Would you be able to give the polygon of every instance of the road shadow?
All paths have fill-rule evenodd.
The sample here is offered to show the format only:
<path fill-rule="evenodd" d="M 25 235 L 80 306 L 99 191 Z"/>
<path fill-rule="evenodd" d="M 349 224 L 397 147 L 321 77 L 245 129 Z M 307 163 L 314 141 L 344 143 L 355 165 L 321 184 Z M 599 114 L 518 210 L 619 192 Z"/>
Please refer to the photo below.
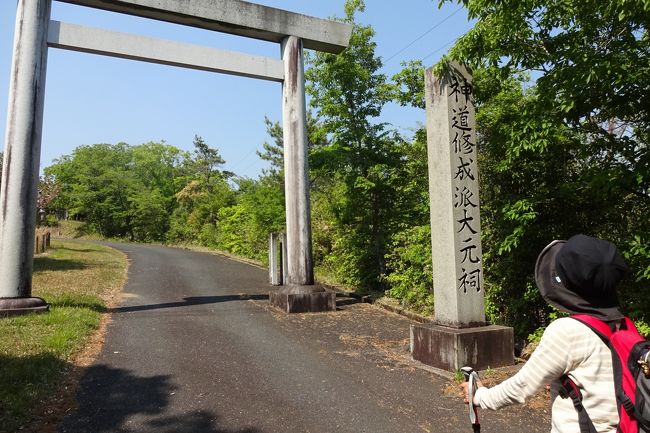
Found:
<path fill-rule="evenodd" d="M 176 308 L 201 305 L 213 304 L 236 301 L 257 300 L 268 300 L 269 296 L 265 294 L 249 295 L 244 294 L 240 295 L 205 296 L 193 297 L 185 297 L 182 301 L 156 304 L 138 305 L 119 307 L 109 309 L 108 311 L 112 313 L 122 313 L 172 308 Z"/>
<path fill-rule="evenodd" d="M 127 370 L 110 367 L 106 365 L 96 365 L 88 368 L 80 384 L 80 390 L 77 396 L 78 408 L 66 417 L 60 430 L 61 433 L 95 433 L 110 432 L 129 433 L 133 432 L 144 433 L 260 433 L 257 429 L 228 430 L 218 425 L 218 416 L 214 413 L 206 411 L 194 411 L 179 415 L 165 415 L 170 404 L 170 400 L 177 388 L 171 381 L 171 377 L 166 375 L 140 377 Z"/>
<path fill-rule="evenodd" d="M 34 273 L 49 271 L 56 271 L 79 270 L 85 269 L 87 266 L 81 262 L 73 260 L 61 259 L 55 259 L 50 257 L 44 256 L 35 256 L 34 259 Z"/>

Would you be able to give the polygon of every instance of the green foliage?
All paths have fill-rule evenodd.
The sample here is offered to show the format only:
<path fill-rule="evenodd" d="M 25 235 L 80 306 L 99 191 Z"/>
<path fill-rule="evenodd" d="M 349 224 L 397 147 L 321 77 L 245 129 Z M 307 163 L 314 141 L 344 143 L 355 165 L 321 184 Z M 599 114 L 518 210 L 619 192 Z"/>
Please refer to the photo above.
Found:
<path fill-rule="evenodd" d="M 271 167 L 264 170 L 264 174 L 267 176 L 271 176 L 282 177 L 282 172 L 284 164 L 283 141 L 283 130 L 281 124 L 278 122 L 274 122 L 266 116 L 264 120 L 266 126 L 267 132 L 273 140 L 273 143 L 264 142 L 263 144 L 264 152 L 256 151 L 256 154 L 263 160 L 268 161 L 271 165 Z"/>
<path fill-rule="evenodd" d="M 123 237 L 138 241 L 172 241 L 195 242 L 205 245 L 215 245 L 217 241 L 217 216 L 220 208 L 234 204 L 235 194 L 227 181 L 231 174 L 217 170 L 224 162 L 217 150 L 209 147 L 201 137 L 195 136 L 194 143 L 195 149 L 193 156 L 165 143 L 147 143 L 139 146 L 99 144 L 79 147 L 69 156 L 62 157 L 46 170 L 47 178 L 54 178 L 61 192 L 52 205 L 56 208 L 67 210 L 70 217 L 84 221 L 90 228 L 105 237 Z"/>
<path fill-rule="evenodd" d="M 235 199 L 234 194 L 228 182 L 232 174 L 218 169 L 224 162 L 217 149 L 212 148 L 199 136 L 195 136 L 193 143 L 195 148 L 193 157 L 186 160 L 184 166 L 186 177 L 182 180 L 186 182 L 175 195 L 178 205 L 172 214 L 168 239 L 177 242 L 194 242 L 207 246 L 215 246 L 217 241 L 218 223 L 218 214 L 223 207 L 231 206 Z"/>
<path fill-rule="evenodd" d="M 645 321 L 639 320 L 634 322 L 640 334 L 646 338 L 646 339 L 650 338 L 650 324 Z"/>
<path fill-rule="evenodd" d="M 630 266 L 635 272 L 631 275 L 629 284 L 625 286 L 622 294 L 622 298 L 627 309 L 627 312 L 636 323 L 644 328 L 645 335 L 650 335 L 648 332 L 648 324 L 650 321 L 650 246 L 645 239 L 649 234 L 646 232 L 643 239 L 640 234 L 636 234 L 629 239 L 627 244 L 624 248 L 623 253 L 626 260 Z"/>
<path fill-rule="evenodd" d="M 268 261 L 268 233 L 284 231 L 284 195 L 280 184 L 273 178 L 263 178 L 258 182 L 247 179 L 240 179 L 236 204 L 220 209 L 218 217 L 220 226 L 216 239 L 215 246 L 232 253 L 266 262 Z"/>
<path fill-rule="evenodd" d="M 529 334 L 527 338 L 528 343 L 532 343 L 535 344 L 539 343 L 545 330 L 546 330 L 546 326 L 541 326 L 533 331 L 533 333 Z M 553 321 L 560 317 L 564 317 L 568 315 L 567 314 L 558 310 L 553 307 L 550 312 L 548 316 L 549 321 Z"/>
<path fill-rule="evenodd" d="M 409 227 L 394 237 L 387 256 L 387 265 L 388 271 L 385 279 L 391 287 L 387 292 L 389 296 L 401 300 L 404 305 L 427 316 L 433 314 L 432 271 L 431 242 L 431 233 L 429 224 L 423 226 Z"/>
<path fill-rule="evenodd" d="M 67 210 L 70 217 L 82 220 L 104 237 L 126 237 L 132 240 L 145 241 L 156 241 L 163 240 L 169 224 L 168 216 L 175 205 L 176 182 L 186 155 L 174 147 L 160 143 L 149 143 L 134 147 L 124 143 L 115 145 L 99 144 L 78 147 L 71 155 L 60 158 L 51 166 L 45 169 L 46 177 L 53 178 L 61 193 L 52 200 L 51 208 Z"/>
<path fill-rule="evenodd" d="M 402 63 L 403 69 L 392 77 L 393 83 L 389 88 L 392 96 L 394 100 L 403 106 L 411 106 L 425 109 L 424 88 L 424 66 L 421 60 L 405 62 Z"/>

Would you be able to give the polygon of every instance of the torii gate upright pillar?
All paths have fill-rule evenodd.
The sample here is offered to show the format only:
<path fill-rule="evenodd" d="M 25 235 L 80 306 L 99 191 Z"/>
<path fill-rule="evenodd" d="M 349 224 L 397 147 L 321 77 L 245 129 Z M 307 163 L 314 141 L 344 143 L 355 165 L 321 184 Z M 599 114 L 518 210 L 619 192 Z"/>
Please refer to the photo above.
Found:
<path fill-rule="evenodd" d="M 284 154 L 286 223 L 288 251 L 286 283 L 290 285 L 314 285 L 311 242 L 310 201 L 307 156 L 306 107 L 302 41 L 293 35 L 284 39 L 282 46 L 282 55 L 285 77 L 282 88 L 283 94 L 283 132 Z"/>
<path fill-rule="evenodd" d="M 287 312 L 311 312 L 335 310 L 335 293 L 326 291 L 320 286 L 314 285 L 309 184 L 307 156 L 307 126 L 303 50 L 302 40 L 295 36 L 289 36 L 282 41 L 282 57 L 284 65 L 283 98 L 283 128 L 286 229 L 287 248 L 285 286 L 275 292 L 270 293 L 271 304 Z"/>
<path fill-rule="evenodd" d="M 51 6 L 51 0 L 18 0 L 8 110 L 4 157 L 0 195 L 0 315 L 19 314 L 25 312 L 47 310 L 47 304 L 42 299 L 31 297 L 36 208 L 38 187 L 47 54 L 47 37 Z"/>

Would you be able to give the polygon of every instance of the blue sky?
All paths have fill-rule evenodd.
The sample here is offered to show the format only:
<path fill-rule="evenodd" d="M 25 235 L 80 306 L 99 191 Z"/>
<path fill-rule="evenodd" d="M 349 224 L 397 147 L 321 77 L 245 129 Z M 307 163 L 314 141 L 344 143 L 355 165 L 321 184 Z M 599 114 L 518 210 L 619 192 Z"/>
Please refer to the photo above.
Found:
<path fill-rule="evenodd" d="M 54 49 L 49 49 L 41 169 L 82 144 L 126 142 L 133 145 L 162 140 L 181 149 L 191 150 L 194 134 L 201 135 L 210 146 L 218 148 L 226 163 L 223 168 L 244 176 L 256 178 L 267 164 L 254 154 L 268 138 L 263 121 L 265 115 L 276 121 L 281 119 L 281 85 L 277 83 Z M 382 0 L 366 0 L 366 12 L 358 16 L 360 23 L 372 25 L 376 31 L 377 53 L 384 61 L 383 72 L 390 76 L 400 70 L 400 61 L 423 59 L 426 65 L 433 64 L 449 47 L 451 42 L 470 28 L 465 11 L 453 3 L 438 10 L 436 0 L 408 0 L 401 2 Z M 54 1 L 52 19 L 130 33 L 279 58 L 279 45 L 75 6 Z M 0 4 L 0 135 L 4 144 L 7 98 L 16 4 L 15 0 L 2 0 Z M 323 18 L 343 15 L 344 0 L 264 0 L 257 3 Z M 386 108 L 381 119 L 406 134 L 425 120 L 423 111 L 391 105 Z"/>

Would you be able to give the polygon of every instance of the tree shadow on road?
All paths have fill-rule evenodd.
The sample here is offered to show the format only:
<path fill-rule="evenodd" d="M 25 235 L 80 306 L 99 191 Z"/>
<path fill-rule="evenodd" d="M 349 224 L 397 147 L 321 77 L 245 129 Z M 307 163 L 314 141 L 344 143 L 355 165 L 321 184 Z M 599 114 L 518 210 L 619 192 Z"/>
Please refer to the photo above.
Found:
<path fill-rule="evenodd" d="M 60 432 L 65 433 L 111 432 L 130 433 L 134 432 L 181 433 L 260 433 L 257 429 L 226 430 L 218 425 L 218 416 L 213 413 L 199 410 L 180 415 L 164 415 L 177 388 L 171 381 L 171 377 L 166 375 L 143 377 L 137 376 L 126 370 L 113 368 L 105 365 L 97 365 L 89 368 L 82 379 L 77 397 L 78 408 L 65 419 Z"/>
<path fill-rule="evenodd" d="M 114 313 L 121 313 L 171 308 L 211 304 L 234 301 L 259 300 L 268 300 L 268 295 L 249 295 L 244 294 L 240 295 L 205 296 L 193 297 L 185 297 L 182 301 L 156 304 L 126 306 L 109 309 L 109 312 Z"/>

